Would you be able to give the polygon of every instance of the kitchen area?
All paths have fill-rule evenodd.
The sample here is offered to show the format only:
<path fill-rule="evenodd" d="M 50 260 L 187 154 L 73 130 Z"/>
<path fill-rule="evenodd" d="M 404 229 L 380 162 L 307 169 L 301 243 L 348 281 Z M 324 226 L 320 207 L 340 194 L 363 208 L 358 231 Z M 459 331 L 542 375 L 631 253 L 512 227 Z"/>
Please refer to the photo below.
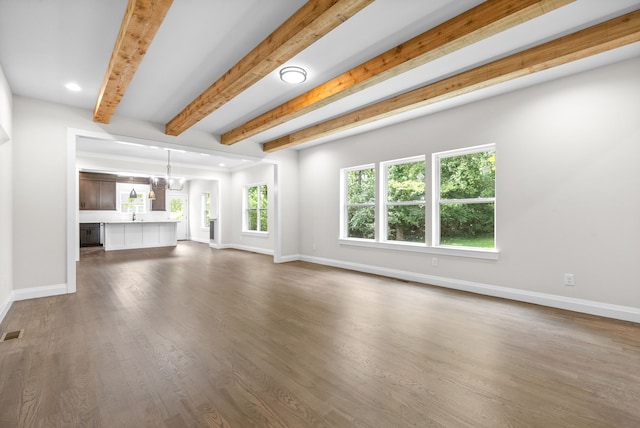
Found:
<path fill-rule="evenodd" d="M 134 176 L 123 176 L 107 173 L 80 171 L 78 176 L 79 192 L 78 208 L 79 212 L 79 247 L 101 247 L 106 251 L 126 249 L 175 246 L 179 237 L 178 226 L 186 216 L 184 204 L 172 204 L 167 210 L 167 196 L 168 184 L 165 178 Z M 182 182 L 175 185 L 182 186 Z"/>

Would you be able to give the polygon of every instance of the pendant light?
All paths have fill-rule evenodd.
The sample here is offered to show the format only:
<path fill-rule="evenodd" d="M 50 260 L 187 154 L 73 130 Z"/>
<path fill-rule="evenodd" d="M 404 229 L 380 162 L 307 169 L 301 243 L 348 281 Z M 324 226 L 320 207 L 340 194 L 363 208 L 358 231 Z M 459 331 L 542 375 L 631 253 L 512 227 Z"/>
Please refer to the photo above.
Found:
<path fill-rule="evenodd" d="M 136 192 L 134 187 L 132 187 L 132 189 L 129 195 L 129 198 L 132 199 L 137 199 L 137 192 Z M 133 183 L 133 177 L 131 177 L 132 185 Z"/>
<path fill-rule="evenodd" d="M 153 189 L 154 184 L 156 181 L 156 179 L 152 178 L 150 178 L 150 190 L 151 188 L 148 198 L 150 200 L 154 200 L 156 199 L 156 195 Z"/>

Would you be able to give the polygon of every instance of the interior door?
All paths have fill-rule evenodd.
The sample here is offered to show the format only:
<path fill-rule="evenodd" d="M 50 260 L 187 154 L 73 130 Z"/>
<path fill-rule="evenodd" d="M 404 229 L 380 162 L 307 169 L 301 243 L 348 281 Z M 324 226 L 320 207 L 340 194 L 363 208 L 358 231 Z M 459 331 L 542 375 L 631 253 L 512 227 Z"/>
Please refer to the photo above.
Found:
<path fill-rule="evenodd" d="M 176 234 L 177 240 L 184 240 L 188 239 L 187 233 L 188 229 L 188 201 L 186 195 L 171 195 L 168 197 L 169 201 L 169 209 L 170 213 L 169 218 L 172 220 L 178 220 Z"/>

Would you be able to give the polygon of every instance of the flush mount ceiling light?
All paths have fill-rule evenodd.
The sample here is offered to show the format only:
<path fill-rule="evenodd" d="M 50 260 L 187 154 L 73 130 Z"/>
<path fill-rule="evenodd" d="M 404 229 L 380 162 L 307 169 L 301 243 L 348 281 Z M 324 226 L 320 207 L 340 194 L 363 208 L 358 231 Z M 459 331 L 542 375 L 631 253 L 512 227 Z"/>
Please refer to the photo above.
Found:
<path fill-rule="evenodd" d="M 306 80 L 307 72 L 303 68 L 295 66 L 289 66 L 281 69 L 279 73 L 281 80 L 287 83 L 293 83 L 291 84 L 301 83 Z"/>
<path fill-rule="evenodd" d="M 70 91 L 77 92 L 81 91 L 81 87 L 77 84 L 73 82 L 70 82 L 64 85 L 66 89 Z"/>

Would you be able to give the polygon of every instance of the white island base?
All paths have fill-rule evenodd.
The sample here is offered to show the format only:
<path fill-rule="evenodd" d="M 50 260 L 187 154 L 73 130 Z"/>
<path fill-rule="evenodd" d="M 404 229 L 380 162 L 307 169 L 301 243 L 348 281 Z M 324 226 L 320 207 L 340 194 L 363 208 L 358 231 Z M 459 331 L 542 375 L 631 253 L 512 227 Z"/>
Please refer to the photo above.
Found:
<path fill-rule="evenodd" d="M 177 221 L 167 220 L 163 221 L 145 221 L 123 222 L 106 222 L 104 225 L 104 251 L 171 246 L 177 245 L 177 238 L 176 233 L 177 225 Z"/>

